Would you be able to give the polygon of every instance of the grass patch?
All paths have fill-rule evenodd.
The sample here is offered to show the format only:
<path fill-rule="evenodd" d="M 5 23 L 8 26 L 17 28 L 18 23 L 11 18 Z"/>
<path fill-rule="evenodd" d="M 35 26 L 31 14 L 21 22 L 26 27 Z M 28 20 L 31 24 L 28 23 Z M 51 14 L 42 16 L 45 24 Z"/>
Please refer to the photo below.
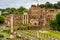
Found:
<path fill-rule="evenodd" d="M 60 34 L 56 32 L 50 31 L 46 32 L 48 33 L 44 33 L 50 35 L 55 38 L 60 38 Z"/>
<path fill-rule="evenodd" d="M 9 38 L 10 36 L 11 35 L 3 32 L 0 33 L 0 34 L 4 35 L 4 38 Z"/>

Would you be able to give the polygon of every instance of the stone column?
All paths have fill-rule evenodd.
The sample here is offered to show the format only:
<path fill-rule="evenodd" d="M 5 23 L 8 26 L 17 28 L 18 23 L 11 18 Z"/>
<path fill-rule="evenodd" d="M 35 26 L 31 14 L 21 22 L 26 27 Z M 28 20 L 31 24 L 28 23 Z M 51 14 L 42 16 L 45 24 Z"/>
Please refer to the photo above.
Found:
<path fill-rule="evenodd" d="M 27 25 L 28 23 L 28 14 L 27 16 Z"/>
<path fill-rule="evenodd" d="M 23 24 L 28 24 L 28 17 L 27 13 L 24 13 L 23 16 Z"/>
<path fill-rule="evenodd" d="M 2 12 L 0 10 L 0 16 Z"/>
<path fill-rule="evenodd" d="M 13 32 L 13 15 L 11 15 L 11 32 Z"/>
<path fill-rule="evenodd" d="M 13 39 L 14 38 L 13 31 L 13 15 L 11 13 L 11 32 L 10 39 Z"/>
<path fill-rule="evenodd" d="M 45 28 L 46 23 L 46 19 L 44 14 L 44 24 L 43 24 Z"/>
<path fill-rule="evenodd" d="M 21 17 L 23 17 L 23 21 L 22 21 L 24 25 L 24 15 Z"/>
<path fill-rule="evenodd" d="M 26 14 L 25 16 L 25 25 L 26 23 Z"/>
<path fill-rule="evenodd" d="M 25 16 L 23 14 L 23 21 L 22 21 L 24 25 L 25 23 Z"/>

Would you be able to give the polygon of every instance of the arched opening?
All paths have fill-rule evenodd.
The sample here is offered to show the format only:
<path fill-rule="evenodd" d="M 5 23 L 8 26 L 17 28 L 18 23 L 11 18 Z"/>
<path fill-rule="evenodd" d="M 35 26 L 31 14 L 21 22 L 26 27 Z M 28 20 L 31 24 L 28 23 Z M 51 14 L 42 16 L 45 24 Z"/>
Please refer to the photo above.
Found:
<path fill-rule="evenodd" d="M 34 25 L 37 25 L 37 23 L 34 23 Z"/>

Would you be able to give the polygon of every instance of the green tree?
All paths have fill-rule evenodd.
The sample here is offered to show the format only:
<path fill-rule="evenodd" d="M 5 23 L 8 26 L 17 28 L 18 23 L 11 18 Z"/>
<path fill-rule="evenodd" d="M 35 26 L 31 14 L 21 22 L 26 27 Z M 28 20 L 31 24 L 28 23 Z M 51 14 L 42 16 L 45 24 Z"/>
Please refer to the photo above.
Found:
<path fill-rule="evenodd" d="M 57 24 L 56 20 L 50 20 L 49 24 L 50 26 L 53 30 L 57 30 Z"/>
<path fill-rule="evenodd" d="M 4 23 L 4 17 L 2 16 L 0 16 L 0 24 Z"/>
<path fill-rule="evenodd" d="M 4 16 L 9 14 L 9 13 L 5 11 L 1 14 Z"/>
<path fill-rule="evenodd" d="M 7 8 L 4 10 L 10 14 L 11 12 L 11 8 Z"/>
<path fill-rule="evenodd" d="M 56 16 L 56 20 L 58 25 L 60 25 L 60 11 Z"/>
<path fill-rule="evenodd" d="M 17 12 L 16 8 L 12 8 L 10 9 L 12 14 L 16 14 L 14 13 Z"/>
<path fill-rule="evenodd" d="M 45 3 L 45 8 L 53 8 L 53 4 L 48 2 Z"/>
<path fill-rule="evenodd" d="M 18 10 L 19 14 L 23 14 L 24 12 L 28 12 L 28 9 L 25 8 L 21 6 L 22 7 L 18 8 Z"/>
<path fill-rule="evenodd" d="M 60 9 L 60 5 L 58 4 L 54 4 L 54 8 L 56 9 Z"/>
<path fill-rule="evenodd" d="M 31 7 L 36 7 L 36 5 L 32 5 Z"/>
<path fill-rule="evenodd" d="M 44 4 L 40 4 L 40 6 L 38 7 L 44 8 L 46 6 Z"/>
<path fill-rule="evenodd" d="M 57 30 L 60 31 L 60 12 L 56 15 L 56 19 L 55 20 L 51 20 L 49 24 L 50 26 L 53 30 Z"/>
<path fill-rule="evenodd" d="M 57 9 L 58 9 L 58 5 L 56 4 L 54 4 L 54 8 Z"/>
<path fill-rule="evenodd" d="M 60 11 L 56 16 L 56 20 L 51 20 L 49 24 L 50 24 L 50 26 L 53 30 L 57 30 L 60 31 Z"/>
<path fill-rule="evenodd" d="M 4 36 L 0 34 L 0 38 L 4 38 Z"/>

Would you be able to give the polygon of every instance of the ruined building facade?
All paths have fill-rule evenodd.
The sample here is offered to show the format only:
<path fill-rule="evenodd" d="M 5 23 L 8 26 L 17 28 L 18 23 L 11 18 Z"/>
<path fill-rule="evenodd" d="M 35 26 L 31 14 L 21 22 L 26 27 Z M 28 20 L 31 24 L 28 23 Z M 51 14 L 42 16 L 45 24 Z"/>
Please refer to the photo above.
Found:
<path fill-rule="evenodd" d="M 32 7 L 30 8 L 28 13 L 25 13 L 21 15 L 15 14 L 13 14 L 13 25 L 16 26 L 20 26 L 26 24 L 33 25 L 31 26 L 35 25 L 46 26 L 50 25 L 49 24 L 49 21 L 52 20 L 54 20 L 57 13 L 60 12 L 60 10 L 58 9 L 48 9 L 37 7 Z M 5 20 L 9 22 L 11 21 L 8 21 L 8 19 Z M 11 16 L 10 15 L 10 17 L 11 17 Z"/>
<path fill-rule="evenodd" d="M 60 9 L 48 9 L 37 7 L 31 7 L 28 14 L 29 16 L 29 22 L 32 26 L 32 24 L 35 25 L 45 26 L 45 27 L 49 25 L 49 21 L 52 20 L 54 20 L 56 17 L 56 15 L 59 11 L 60 13 Z M 30 22 L 31 21 L 33 22 Z"/>

